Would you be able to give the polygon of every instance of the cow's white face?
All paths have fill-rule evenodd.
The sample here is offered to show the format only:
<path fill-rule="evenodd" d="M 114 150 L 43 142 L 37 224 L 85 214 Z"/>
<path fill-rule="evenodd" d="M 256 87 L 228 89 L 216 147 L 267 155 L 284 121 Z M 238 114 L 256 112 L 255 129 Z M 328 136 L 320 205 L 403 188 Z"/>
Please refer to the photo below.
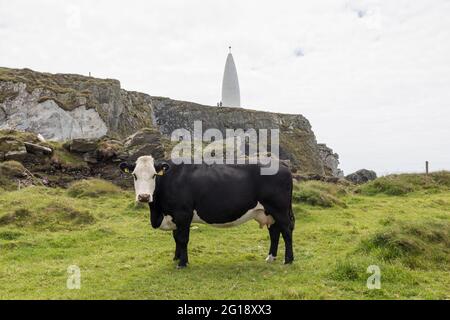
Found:
<path fill-rule="evenodd" d="M 134 180 L 134 184 L 137 202 L 145 202 L 149 203 L 153 201 L 153 195 L 155 190 L 157 173 L 154 165 L 154 161 L 153 157 L 149 156 L 142 156 L 136 160 L 136 165 L 132 173 Z"/>
<path fill-rule="evenodd" d="M 138 158 L 135 164 L 130 164 L 125 162 L 120 164 L 120 168 L 123 172 L 128 173 L 133 175 L 134 180 L 134 184 L 137 202 L 144 202 L 149 203 L 153 202 L 153 200 L 156 184 L 156 177 L 164 175 L 164 174 L 170 167 L 169 163 L 162 161 L 157 162 L 156 165 L 152 156 L 143 156 Z"/>

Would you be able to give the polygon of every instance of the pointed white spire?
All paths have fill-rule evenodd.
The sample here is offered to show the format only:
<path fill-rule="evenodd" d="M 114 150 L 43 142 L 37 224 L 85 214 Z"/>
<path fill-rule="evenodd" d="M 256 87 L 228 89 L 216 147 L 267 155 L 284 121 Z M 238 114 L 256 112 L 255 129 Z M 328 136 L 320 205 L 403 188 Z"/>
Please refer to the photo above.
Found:
<path fill-rule="evenodd" d="M 240 107 L 240 91 L 238 77 L 236 68 L 233 57 L 231 51 L 231 45 L 229 48 L 229 53 L 227 57 L 224 73 L 222 87 L 222 105 L 230 107 Z"/>

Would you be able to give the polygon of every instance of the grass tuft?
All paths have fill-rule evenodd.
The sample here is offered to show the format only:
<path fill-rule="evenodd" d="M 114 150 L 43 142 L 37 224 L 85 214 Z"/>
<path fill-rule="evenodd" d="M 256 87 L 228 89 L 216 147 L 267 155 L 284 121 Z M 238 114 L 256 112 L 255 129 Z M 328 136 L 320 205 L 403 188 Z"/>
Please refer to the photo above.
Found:
<path fill-rule="evenodd" d="M 86 180 L 82 180 L 72 183 L 69 187 L 67 192 L 69 196 L 77 198 L 81 198 L 86 197 L 96 198 L 101 196 L 117 194 L 121 193 L 122 191 L 120 188 L 110 182 L 104 180 L 98 179 L 90 179 Z"/>
<path fill-rule="evenodd" d="M 17 189 L 17 182 L 14 180 L 17 178 L 23 178 L 25 175 L 25 170 L 24 166 L 20 163 L 16 161 L 7 161 L 3 162 L 0 162 L 0 189 L 11 190 Z"/>
<path fill-rule="evenodd" d="M 351 261 L 338 261 L 333 271 L 330 275 L 331 278 L 335 280 L 342 281 L 354 281 L 362 278 L 362 277 L 361 273 L 365 271 L 366 270 L 357 264 Z"/>
<path fill-rule="evenodd" d="M 61 230 L 71 230 L 83 225 L 93 224 L 96 221 L 89 211 L 81 211 L 69 205 L 55 202 L 53 202 L 44 207 L 32 211 L 32 210 L 25 208 L 19 208 L 10 213 L 0 217 L 0 226 L 14 226 L 22 228 L 26 228 L 29 227 L 34 229 L 54 231 Z"/>
<path fill-rule="evenodd" d="M 390 227 L 375 233 L 367 239 L 361 242 L 362 249 L 367 252 L 374 253 L 381 258 L 387 261 L 399 260 L 406 265 L 413 268 L 448 268 L 448 263 L 450 263 L 450 223 L 446 222 L 435 223 L 427 222 L 417 223 L 397 222 Z"/>
<path fill-rule="evenodd" d="M 0 239 L 3 240 L 15 240 L 21 237 L 23 234 L 22 232 L 14 231 L 10 230 L 0 231 Z"/>
<path fill-rule="evenodd" d="M 337 197 L 347 194 L 345 188 L 339 185 L 335 185 L 317 181 L 307 181 L 303 182 L 294 184 L 293 197 L 293 201 L 299 203 L 305 203 L 313 206 L 317 206 L 325 208 L 329 208 L 335 206 L 346 207 L 346 203 Z"/>
<path fill-rule="evenodd" d="M 15 177 L 19 178 L 24 176 L 25 170 L 24 166 L 19 162 L 15 161 L 10 161 L 0 162 L 0 173 L 1 175 L 5 175 L 11 177 Z"/>

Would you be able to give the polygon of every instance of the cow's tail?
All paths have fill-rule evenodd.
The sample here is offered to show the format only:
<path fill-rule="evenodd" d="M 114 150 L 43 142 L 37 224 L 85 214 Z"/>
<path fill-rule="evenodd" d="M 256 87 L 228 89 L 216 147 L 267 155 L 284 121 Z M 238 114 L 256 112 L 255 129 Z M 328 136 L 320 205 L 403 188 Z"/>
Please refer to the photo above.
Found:
<path fill-rule="evenodd" d="M 290 182 L 289 200 L 289 210 L 290 226 L 291 230 L 294 230 L 295 226 L 295 216 L 292 207 L 293 189 L 293 180 L 291 177 Z"/>

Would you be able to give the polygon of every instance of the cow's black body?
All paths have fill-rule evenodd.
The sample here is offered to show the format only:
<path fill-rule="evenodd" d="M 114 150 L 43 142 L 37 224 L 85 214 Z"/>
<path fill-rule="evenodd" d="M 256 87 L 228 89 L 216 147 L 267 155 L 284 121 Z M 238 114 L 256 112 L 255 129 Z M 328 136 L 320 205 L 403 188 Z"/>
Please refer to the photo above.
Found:
<path fill-rule="evenodd" d="M 155 228 L 159 228 L 165 215 L 171 215 L 177 228 L 173 233 L 176 244 L 175 259 L 179 260 L 179 267 L 184 267 L 188 261 L 187 249 L 190 227 L 195 210 L 198 216 L 208 224 L 222 224 L 234 221 L 256 206 L 258 202 L 263 206 L 266 214 L 272 216 L 276 222 L 269 229 L 271 244 L 269 253 L 272 257 L 276 257 L 280 234 L 282 234 L 286 245 L 285 263 L 293 262 L 292 239 L 292 233 L 295 222 L 291 207 L 292 193 L 292 176 L 290 171 L 285 165 L 280 164 L 278 173 L 274 175 L 261 175 L 261 165 L 194 165 L 184 164 L 178 165 L 168 162 L 170 168 L 163 176 L 157 177 L 153 201 L 150 205 L 150 215 L 151 225 Z"/>

